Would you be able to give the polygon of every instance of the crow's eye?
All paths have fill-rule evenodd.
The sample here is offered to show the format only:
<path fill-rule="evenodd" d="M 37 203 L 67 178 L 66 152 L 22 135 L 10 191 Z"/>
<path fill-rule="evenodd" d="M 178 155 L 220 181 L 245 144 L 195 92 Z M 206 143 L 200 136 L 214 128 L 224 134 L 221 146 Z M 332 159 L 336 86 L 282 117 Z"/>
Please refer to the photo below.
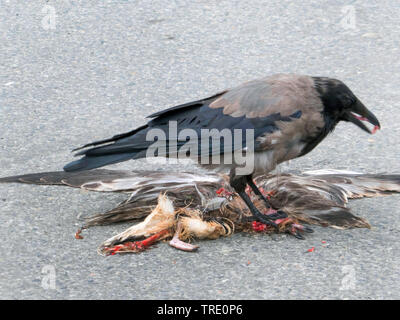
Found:
<path fill-rule="evenodd" d="M 343 105 L 345 108 L 349 108 L 356 102 L 355 98 L 349 96 L 345 96 L 342 98 L 343 104 Z"/>

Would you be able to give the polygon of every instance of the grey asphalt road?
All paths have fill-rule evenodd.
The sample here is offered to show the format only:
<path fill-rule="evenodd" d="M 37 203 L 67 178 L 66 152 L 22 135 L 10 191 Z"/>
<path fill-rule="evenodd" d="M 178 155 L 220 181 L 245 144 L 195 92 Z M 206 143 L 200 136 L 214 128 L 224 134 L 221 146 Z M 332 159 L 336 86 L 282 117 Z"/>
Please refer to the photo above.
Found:
<path fill-rule="evenodd" d="M 330 168 L 372 172 L 399 172 L 400 30 L 400 3 L 388 0 L 354 1 L 347 0 L 311 1 L 256 0 L 252 1 L 137 1 L 123 0 L 93 1 L 11 1 L 4 0 L 0 12 L 0 176 L 60 169 L 73 158 L 69 150 L 85 143 L 129 130 L 141 124 L 147 115 L 160 109 L 203 97 L 252 79 L 279 72 L 288 72 L 330 76 L 343 80 L 380 119 L 383 129 L 374 136 L 369 136 L 351 124 L 341 124 L 314 152 L 283 167 L 282 171 Z M 73 239 L 80 223 L 78 216 L 107 210 L 123 199 L 124 195 L 85 193 L 75 189 L 10 184 L 0 186 L 0 298 L 77 299 L 346 299 L 400 299 L 399 249 L 400 221 L 399 196 L 354 201 L 350 205 L 356 214 L 368 219 L 373 226 L 371 230 L 339 230 L 318 228 L 302 242 L 288 236 L 235 235 L 229 238 L 201 242 L 198 253 L 180 252 L 163 243 L 143 254 L 103 257 L 96 253 L 97 246 L 105 239 L 126 228 L 128 224 L 92 228 L 84 232 L 84 240 Z M 132 161 L 109 168 L 144 168 L 150 165 Z M 55 287 L 47 280 L 55 274 Z M 306 251 L 315 246 L 315 252 Z"/>

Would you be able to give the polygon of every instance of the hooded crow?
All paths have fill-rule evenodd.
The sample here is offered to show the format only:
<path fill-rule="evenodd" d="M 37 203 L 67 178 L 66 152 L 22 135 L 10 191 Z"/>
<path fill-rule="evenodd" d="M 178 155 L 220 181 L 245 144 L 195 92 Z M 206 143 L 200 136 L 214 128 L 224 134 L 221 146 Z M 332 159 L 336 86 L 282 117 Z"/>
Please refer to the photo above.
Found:
<path fill-rule="evenodd" d="M 339 121 L 349 121 L 369 133 L 373 133 L 380 128 L 379 121 L 362 103 L 344 83 L 335 79 L 292 74 L 277 74 L 262 79 L 251 81 L 204 99 L 173 107 L 150 115 L 151 120 L 146 124 L 132 131 L 117 135 L 109 139 L 91 143 L 74 150 L 85 149 L 76 154 L 84 157 L 66 165 L 63 169 L 68 172 L 92 169 L 132 159 L 138 159 L 150 156 L 177 157 L 181 151 L 207 168 L 228 168 L 230 172 L 230 184 L 246 204 L 251 212 L 254 219 L 277 228 L 275 219 L 287 217 L 284 211 L 277 211 L 275 215 L 265 215 L 259 211 L 245 191 L 247 184 L 259 198 L 261 198 L 267 208 L 272 209 L 270 202 L 255 185 L 253 177 L 270 172 L 280 163 L 305 155 L 316 147 L 335 127 Z M 372 131 L 361 121 L 369 121 L 374 127 Z M 213 162 L 215 156 L 221 156 L 222 160 Z M 156 151 L 148 152 L 157 143 Z M 154 132 L 162 133 L 154 139 Z M 203 136 L 205 130 L 212 134 Z M 242 161 L 240 155 L 245 157 L 246 161 Z M 247 159 L 252 159 L 249 167 Z M 173 125 L 177 132 L 170 129 Z"/>

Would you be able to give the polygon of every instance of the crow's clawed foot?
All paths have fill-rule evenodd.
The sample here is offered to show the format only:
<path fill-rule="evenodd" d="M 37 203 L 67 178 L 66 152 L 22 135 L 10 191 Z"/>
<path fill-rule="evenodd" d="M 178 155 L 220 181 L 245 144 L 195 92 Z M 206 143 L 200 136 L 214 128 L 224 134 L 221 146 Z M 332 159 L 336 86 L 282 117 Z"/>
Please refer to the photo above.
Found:
<path fill-rule="evenodd" d="M 280 210 L 276 210 L 269 208 L 265 213 L 268 217 L 274 220 L 274 222 L 278 227 L 280 231 L 284 230 L 298 239 L 304 240 L 305 239 L 303 235 L 303 233 L 313 233 L 314 231 L 310 227 L 299 224 L 293 221 L 293 219 L 289 218 L 287 214 L 284 211 Z"/>
<path fill-rule="evenodd" d="M 313 233 L 314 231 L 310 227 L 298 224 L 293 222 L 294 223 L 290 223 L 290 221 L 287 226 L 286 232 L 292 235 L 298 239 L 304 240 L 305 238 L 302 233 Z"/>
<path fill-rule="evenodd" d="M 263 213 L 257 212 L 260 214 L 258 215 L 252 215 L 254 216 L 247 220 L 252 222 L 252 224 L 253 230 L 258 232 L 267 230 L 268 227 L 272 227 L 279 231 L 279 223 L 284 220 L 288 217 L 286 213 L 280 210 L 278 211 L 271 208 L 268 209 L 268 210 Z M 250 219 L 253 218 L 252 220 Z"/>
<path fill-rule="evenodd" d="M 276 210 L 271 208 L 268 208 L 264 213 L 260 213 L 260 215 L 257 215 L 256 218 L 258 221 L 269 226 L 273 227 L 277 230 L 279 230 L 279 228 L 278 224 L 279 224 L 281 220 L 288 218 L 288 215 L 284 212 L 280 210 Z"/>
<path fill-rule="evenodd" d="M 277 210 L 270 208 L 264 213 L 264 214 L 268 216 L 271 220 L 275 220 L 288 218 L 288 216 L 285 212 L 281 210 Z"/>
<path fill-rule="evenodd" d="M 277 227 L 280 232 L 286 232 L 292 235 L 298 239 L 304 240 L 305 238 L 302 233 L 313 233 L 314 231 L 310 227 L 302 225 L 295 223 L 291 218 L 287 217 L 285 218 L 279 218 L 274 220 L 273 222 Z M 267 231 L 270 224 L 265 224 L 262 222 L 256 221 L 253 219 L 252 223 L 252 227 L 254 231 L 259 232 Z M 268 216 L 276 214 L 274 213 Z M 250 219 L 247 220 L 251 221 Z"/>
<path fill-rule="evenodd" d="M 264 213 L 255 214 L 252 216 L 246 216 L 242 218 L 243 223 L 244 222 L 255 222 L 278 229 L 278 227 L 277 220 L 279 223 L 279 220 L 284 219 L 288 217 L 286 213 L 282 211 L 277 211 L 273 209 L 267 209 L 269 210 Z"/>
<path fill-rule="evenodd" d="M 258 222 L 262 222 L 261 223 L 274 228 L 278 230 L 279 228 L 275 221 L 277 219 L 275 219 L 268 214 L 264 214 L 258 211 L 258 210 L 254 213 L 253 214 L 254 216 Z"/>

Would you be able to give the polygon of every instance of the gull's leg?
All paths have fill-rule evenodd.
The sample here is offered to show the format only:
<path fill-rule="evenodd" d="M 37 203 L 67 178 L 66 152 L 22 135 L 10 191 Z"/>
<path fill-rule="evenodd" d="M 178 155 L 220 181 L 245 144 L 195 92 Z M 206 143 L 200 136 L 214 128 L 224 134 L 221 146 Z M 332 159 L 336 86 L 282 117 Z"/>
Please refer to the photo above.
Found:
<path fill-rule="evenodd" d="M 114 255 L 117 253 L 135 252 L 136 253 L 141 252 L 147 249 L 152 245 L 168 234 L 170 230 L 166 229 L 156 233 L 149 237 L 141 241 L 126 241 L 122 243 L 116 245 L 108 246 L 103 246 L 98 249 L 98 252 L 103 255 Z"/>
<path fill-rule="evenodd" d="M 267 208 L 268 209 L 272 209 L 270 204 L 269 202 L 262 193 L 259 189 L 255 184 L 251 175 L 247 176 L 246 175 L 247 183 L 256 195 L 260 197 L 264 202 Z M 271 219 L 283 219 L 288 217 L 286 213 L 280 210 L 277 211 L 269 215 Z"/>
<path fill-rule="evenodd" d="M 177 226 L 177 228 L 173 237 L 169 243 L 169 245 L 176 248 L 180 250 L 187 251 L 191 251 L 189 252 L 195 251 L 199 248 L 197 245 L 193 245 L 182 241 L 179 239 L 179 235 L 182 229 L 182 225 L 180 221 L 178 221 Z"/>

